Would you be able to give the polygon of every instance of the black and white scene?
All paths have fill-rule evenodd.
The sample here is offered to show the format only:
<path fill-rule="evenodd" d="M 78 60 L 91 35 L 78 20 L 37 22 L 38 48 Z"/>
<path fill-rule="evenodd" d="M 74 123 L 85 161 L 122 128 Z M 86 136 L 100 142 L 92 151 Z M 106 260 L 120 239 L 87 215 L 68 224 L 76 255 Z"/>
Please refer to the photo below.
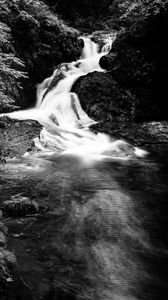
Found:
<path fill-rule="evenodd" d="M 0 300 L 168 300 L 168 104 L 168 0 L 0 0 Z"/>

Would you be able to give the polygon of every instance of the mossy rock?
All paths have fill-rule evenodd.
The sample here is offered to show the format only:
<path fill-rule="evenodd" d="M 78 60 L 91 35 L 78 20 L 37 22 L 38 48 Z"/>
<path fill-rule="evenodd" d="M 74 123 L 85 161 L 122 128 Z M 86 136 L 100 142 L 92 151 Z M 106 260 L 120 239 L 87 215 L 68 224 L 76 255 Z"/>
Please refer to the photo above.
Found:
<path fill-rule="evenodd" d="M 31 198 L 26 197 L 21 194 L 17 194 L 17 195 L 11 197 L 11 200 L 8 200 L 4 202 L 3 215 L 6 217 L 24 217 L 28 215 L 35 214 L 42 212 L 47 209 L 43 205 L 39 205 L 36 201 L 29 199 Z"/>

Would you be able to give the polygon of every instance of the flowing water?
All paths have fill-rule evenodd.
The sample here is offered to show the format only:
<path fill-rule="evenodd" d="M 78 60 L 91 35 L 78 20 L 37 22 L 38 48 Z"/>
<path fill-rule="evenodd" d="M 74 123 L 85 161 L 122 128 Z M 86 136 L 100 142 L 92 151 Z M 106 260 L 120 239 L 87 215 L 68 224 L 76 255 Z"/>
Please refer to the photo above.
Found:
<path fill-rule="evenodd" d="M 97 161 L 87 164 L 75 156 L 52 155 L 47 158 L 32 158 L 28 157 L 9 161 L 5 166 L 1 166 L 1 177 L 0 192 L 3 201 L 19 193 L 34 199 L 40 204 L 46 207 L 46 211 L 42 214 L 17 219 L 7 218 L 5 222 L 9 229 L 9 238 L 8 247 L 16 255 L 20 277 L 15 281 L 8 284 L 9 295 L 14 295 L 12 299 L 33 300 L 45 299 L 56 300 L 86 299 L 97 300 L 166 300 L 168 296 L 168 287 L 167 283 L 168 273 L 167 263 L 168 259 L 168 238 L 166 230 L 168 223 L 168 188 L 167 184 L 168 176 L 168 160 L 165 160 L 167 149 L 157 148 L 159 149 L 148 149 L 150 153 L 147 158 L 139 159 L 121 160 Z"/>
<path fill-rule="evenodd" d="M 9 283 L 9 294 L 7 299 L 34 300 L 162 300 L 168 299 L 168 270 L 167 266 L 168 258 L 168 238 L 166 230 L 168 223 L 167 217 L 168 211 L 168 189 L 167 185 L 168 171 L 167 148 L 156 147 L 147 149 L 148 155 L 138 158 L 141 151 L 122 141 L 115 141 L 106 135 L 96 135 L 88 128 L 93 122 L 82 109 L 78 96 L 70 92 L 71 87 L 77 78 L 91 70 L 97 70 L 102 71 L 98 65 L 98 60 L 105 52 L 99 52 L 97 46 L 86 37 L 84 50 L 81 59 L 77 62 L 60 66 L 65 77 L 59 81 L 57 85 L 47 93 L 48 88 L 58 70 L 38 87 L 37 105 L 34 109 L 20 112 L 12 113 L 11 117 L 22 119 L 30 118 L 38 120 L 44 127 L 39 138 L 34 141 L 39 151 L 34 154 L 17 159 L 10 159 L 6 165 L 0 165 L 1 176 L 0 187 L 1 198 L 2 202 L 19 193 L 34 199 L 46 208 L 44 213 L 16 219 L 8 218 L 5 221 L 9 229 L 9 247 L 17 257 L 19 274 L 16 281 Z M 108 46 L 102 51 L 109 50 Z"/>
<path fill-rule="evenodd" d="M 71 89 L 75 81 L 80 77 L 94 71 L 104 72 L 104 70 L 100 68 L 99 61 L 102 56 L 108 53 L 112 45 L 112 40 L 107 42 L 100 51 L 98 44 L 93 42 L 90 37 L 83 37 L 84 45 L 81 57 L 77 62 L 67 63 L 62 64 L 57 70 L 55 70 L 52 76 L 46 79 L 38 86 L 37 93 L 37 100 L 35 108 L 24 111 L 19 111 L 8 114 L 11 118 L 23 120 L 28 119 L 36 120 L 44 126 L 39 138 L 34 139 L 36 147 L 44 152 L 52 155 L 54 153 L 69 154 L 80 155 L 84 160 L 102 159 L 112 157 L 128 158 L 131 155 L 143 156 L 144 152 L 128 145 L 125 141 L 115 140 L 105 134 L 100 133 L 95 134 L 88 128 L 96 122 L 90 118 L 82 108 L 77 94 L 71 92 Z M 54 87 L 50 88 L 55 78 L 61 75 L 61 78 Z"/>

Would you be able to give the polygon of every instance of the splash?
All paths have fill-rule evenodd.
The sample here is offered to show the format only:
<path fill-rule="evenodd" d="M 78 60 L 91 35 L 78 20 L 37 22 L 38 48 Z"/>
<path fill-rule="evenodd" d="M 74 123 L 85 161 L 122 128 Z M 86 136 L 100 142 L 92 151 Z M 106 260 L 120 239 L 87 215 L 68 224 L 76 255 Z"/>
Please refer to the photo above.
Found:
<path fill-rule="evenodd" d="M 112 40 L 108 40 L 107 42 L 100 51 L 98 45 L 92 41 L 90 37 L 82 37 L 84 42 L 84 46 L 81 57 L 78 61 L 69 63 L 63 63 L 56 69 L 51 77 L 45 79 L 37 88 L 37 100 L 35 108 L 27 110 L 14 112 L 8 114 L 9 117 L 21 120 L 29 119 L 36 120 L 43 126 L 40 136 L 35 139 L 35 144 L 38 149 L 49 154 L 58 153 L 65 154 L 78 155 L 85 158 L 98 159 L 102 159 L 106 157 L 127 158 L 133 155 L 138 155 L 139 152 L 133 147 L 124 141 L 120 140 L 117 141 L 105 134 L 100 133 L 95 134 L 88 128 L 96 122 L 90 118 L 82 108 L 77 94 L 71 92 L 71 89 L 76 80 L 80 77 L 94 71 L 105 72 L 99 65 L 99 61 L 101 57 L 109 52 L 112 46 Z M 141 156 L 143 155 L 141 150 Z"/>

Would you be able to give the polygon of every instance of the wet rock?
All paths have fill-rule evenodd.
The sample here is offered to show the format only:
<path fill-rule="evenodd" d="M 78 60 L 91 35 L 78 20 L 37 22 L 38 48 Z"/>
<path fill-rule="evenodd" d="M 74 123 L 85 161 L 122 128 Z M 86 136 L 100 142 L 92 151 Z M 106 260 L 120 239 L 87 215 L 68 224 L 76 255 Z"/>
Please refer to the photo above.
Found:
<path fill-rule="evenodd" d="M 78 93 L 83 109 L 87 112 L 89 116 L 97 121 L 105 121 L 109 120 L 118 121 L 128 121 L 134 119 L 134 111 L 135 99 L 133 95 L 119 86 L 110 73 L 104 73 L 94 72 L 79 78 L 72 88 L 72 91 Z"/>
<path fill-rule="evenodd" d="M 6 292 L 7 287 L 7 283 L 13 281 L 13 273 L 16 268 L 16 259 L 13 253 L 7 250 L 6 249 L 8 239 L 7 238 L 7 229 L 3 222 L 1 220 L 0 223 L 0 293 L 3 300 L 3 296 Z M 1 218 L 2 214 L 0 217 Z"/>
<path fill-rule="evenodd" d="M 63 63 L 63 64 L 58 65 L 52 77 L 45 80 L 45 81 L 50 80 L 48 85 L 46 85 L 46 90 L 43 96 L 43 101 L 44 99 L 49 92 L 56 87 L 57 83 L 64 78 L 65 78 L 65 76 L 63 72 L 63 69 L 66 69 L 68 65 L 67 63 Z M 39 87 L 40 89 L 40 86 Z M 44 86 L 43 87 L 44 89 Z"/>
<path fill-rule="evenodd" d="M 4 156 L 0 154 L 0 162 L 1 164 L 5 164 L 6 162 L 6 160 Z"/>
<path fill-rule="evenodd" d="M 134 94 L 137 98 L 138 112 L 136 116 L 137 121 L 167 120 L 167 91 L 168 73 L 167 69 L 168 63 L 168 55 L 167 57 L 168 47 L 167 37 L 168 31 L 168 7 L 166 2 L 154 1 L 149 1 L 146 4 L 142 2 L 133 9 L 130 14 L 123 15 L 122 21 L 125 22 L 126 30 L 120 33 L 115 41 L 111 52 L 116 51 L 118 54 L 114 60 L 102 59 L 104 66 L 107 70 L 111 69 L 114 77 L 121 87 L 128 89 L 132 89 Z"/>
<path fill-rule="evenodd" d="M 14 254 L 13 252 L 12 254 L 12 252 L 5 249 L 4 249 L 3 253 L 4 257 L 4 260 L 8 266 L 8 267 L 13 268 L 17 267 L 16 266 L 16 258 Z"/>
<path fill-rule="evenodd" d="M 0 128 L 5 128 L 6 127 L 6 123 L 2 120 L 0 120 Z"/>
<path fill-rule="evenodd" d="M 39 205 L 36 201 L 32 200 L 30 200 L 30 198 L 22 196 L 22 194 L 17 194 L 19 195 L 12 196 L 11 199 L 4 202 L 3 214 L 4 216 L 13 217 L 24 217 L 31 214 L 36 214 L 43 210 L 42 209 L 43 207 Z"/>
<path fill-rule="evenodd" d="M 29 120 L 25 121 L 20 121 L 11 119 L 7 117 L 5 117 L 1 118 L 1 119 L 5 125 L 5 129 L 0 129 L 0 156 L 7 160 L 7 157 L 14 157 L 21 156 L 27 151 L 31 151 L 34 147 L 32 140 L 39 135 L 40 132 L 42 127 L 41 126 L 38 122 Z"/>
<path fill-rule="evenodd" d="M 99 63 L 101 67 L 102 68 L 106 70 L 110 70 L 114 68 L 115 64 L 114 63 L 115 58 L 117 54 L 118 53 L 111 52 L 113 53 L 110 53 L 107 55 L 102 56 L 100 59 Z"/>
<path fill-rule="evenodd" d="M 145 122 L 141 123 L 129 122 L 106 122 L 95 125 L 94 126 L 94 130 L 110 134 L 113 137 L 117 139 L 123 139 L 134 145 L 140 146 L 147 145 L 167 144 L 168 142 L 168 121 L 163 121 L 165 122 Z"/>
<path fill-rule="evenodd" d="M 105 44 L 109 44 L 109 48 L 108 51 L 110 51 L 111 45 L 111 43 L 115 41 L 117 34 L 117 32 L 111 29 L 109 32 L 109 30 L 105 31 L 107 30 L 99 30 L 92 33 L 91 37 L 92 41 L 93 41 L 99 45 L 100 49 L 101 50 Z"/>
<path fill-rule="evenodd" d="M 0 247 L 5 247 L 7 243 L 7 239 L 4 233 L 2 232 L 0 232 Z"/>
<path fill-rule="evenodd" d="M 84 43 L 83 39 L 79 39 L 79 44 L 82 49 L 84 47 Z"/>
<path fill-rule="evenodd" d="M 6 236 L 8 231 L 7 228 L 1 220 L 0 223 L 0 232 L 4 233 Z M 0 209 L 0 219 L 2 216 L 2 212 Z"/>
<path fill-rule="evenodd" d="M 4 249 L 5 248 L 0 247 L 0 291 L 2 299 L 7 299 L 6 297 L 9 291 L 9 284 L 14 281 L 14 275 L 16 268 L 16 259 L 13 253 Z M 16 299 L 12 297 L 10 298 L 10 297 L 8 299 Z"/>

